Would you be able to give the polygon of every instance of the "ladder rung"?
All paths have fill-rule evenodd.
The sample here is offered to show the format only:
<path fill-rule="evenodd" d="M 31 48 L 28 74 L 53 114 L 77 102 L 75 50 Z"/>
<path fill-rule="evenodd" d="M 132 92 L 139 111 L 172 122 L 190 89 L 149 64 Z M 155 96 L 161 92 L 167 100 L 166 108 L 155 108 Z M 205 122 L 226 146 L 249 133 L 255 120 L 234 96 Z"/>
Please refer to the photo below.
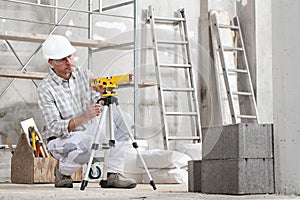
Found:
<path fill-rule="evenodd" d="M 167 112 L 164 114 L 168 115 L 177 116 L 195 116 L 198 114 L 195 112 Z"/>
<path fill-rule="evenodd" d="M 227 68 L 227 71 L 230 72 L 243 73 L 247 74 L 249 72 L 247 70 L 239 69 L 231 68 Z"/>
<path fill-rule="evenodd" d="M 181 45 L 185 45 L 189 43 L 186 41 L 176 41 L 162 40 L 158 40 L 157 43 L 162 44 L 172 44 Z"/>
<path fill-rule="evenodd" d="M 230 25 L 223 24 L 219 24 L 219 27 L 222 28 L 230 29 L 235 30 L 239 30 L 239 27 L 238 26 Z"/>
<path fill-rule="evenodd" d="M 252 93 L 248 92 L 232 91 L 232 94 L 235 95 L 239 95 L 248 96 L 252 96 Z"/>
<path fill-rule="evenodd" d="M 186 92 L 192 92 L 196 90 L 193 88 L 162 88 L 163 91 L 171 91 Z"/>
<path fill-rule="evenodd" d="M 257 119 L 258 118 L 254 115 L 239 115 L 236 117 L 241 118 L 253 119 Z"/>
<path fill-rule="evenodd" d="M 223 46 L 224 51 L 243 51 L 243 48 L 237 47 Z"/>
<path fill-rule="evenodd" d="M 179 68 L 189 68 L 192 66 L 189 64 L 159 64 L 160 67 L 164 67 Z"/>
<path fill-rule="evenodd" d="M 200 140 L 200 137 L 198 136 L 188 136 L 190 137 L 186 136 L 168 136 L 168 140 Z"/>
<path fill-rule="evenodd" d="M 158 17 L 154 17 L 155 22 L 159 23 L 160 22 L 166 21 L 167 22 L 182 22 L 186 20 L 183 18 L 178 18 L 174 17 L 176 18 L 172 18 Z"/>

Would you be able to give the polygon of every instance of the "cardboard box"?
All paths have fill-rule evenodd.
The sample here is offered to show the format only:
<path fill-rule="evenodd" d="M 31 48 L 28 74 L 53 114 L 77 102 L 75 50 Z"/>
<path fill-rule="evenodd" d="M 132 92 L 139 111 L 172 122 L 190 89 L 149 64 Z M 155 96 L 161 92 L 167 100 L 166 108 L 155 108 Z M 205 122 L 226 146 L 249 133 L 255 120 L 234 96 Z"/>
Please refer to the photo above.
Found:
<path fill-rule="evenodd" d="M 57 160 L 51 157 L 34 157 L 32 148 L 29 144 L 25 133 L 23 133 L 20 138 L 17 145 L 16 149 L 11 159 L 11 183 L 26 183 L 30 184 L 37 183 L 54 183 L 55 178 L 54 173 L 55 166 L 57 165 Z M 82 168 L 79 168 L 72 176 L 73 182 L 80 182 L 82 179 Z"/>

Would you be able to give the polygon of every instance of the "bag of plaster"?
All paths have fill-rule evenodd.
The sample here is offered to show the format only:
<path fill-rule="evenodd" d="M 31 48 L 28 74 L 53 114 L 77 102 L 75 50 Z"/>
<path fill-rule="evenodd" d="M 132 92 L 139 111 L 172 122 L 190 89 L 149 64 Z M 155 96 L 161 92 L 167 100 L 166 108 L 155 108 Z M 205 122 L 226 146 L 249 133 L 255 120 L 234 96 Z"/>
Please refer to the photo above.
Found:
<path fill-rule="evenodd" d="M 187 170 L 183 169 L 173 168 L 175 169 L 151 169 L 150 172 L 151 176 L 155 183 L 160 184 L 187 184 L 188 182 L 188 174 Z M 148 176 L 145 171 L 145 173 L 143 173 L 142 183 L 149 183 L 150 181 Z"/>
<path fill-rule="evenodd" d="M 149 169 L 171 169 L 176 168 L 181 169 L 179 168 L 187 167 L 189 161 L 193 159 L 189 156 L 183 153 L 177 151 L 167 150 L 155 149 L 151 149 L 153 150 L 148 150 L 141 153 L 141 155 L 143 158 L 146 164 Z M 144 167 L 139 156 L 137 158 L 137 165 L 140 169 Z"/>

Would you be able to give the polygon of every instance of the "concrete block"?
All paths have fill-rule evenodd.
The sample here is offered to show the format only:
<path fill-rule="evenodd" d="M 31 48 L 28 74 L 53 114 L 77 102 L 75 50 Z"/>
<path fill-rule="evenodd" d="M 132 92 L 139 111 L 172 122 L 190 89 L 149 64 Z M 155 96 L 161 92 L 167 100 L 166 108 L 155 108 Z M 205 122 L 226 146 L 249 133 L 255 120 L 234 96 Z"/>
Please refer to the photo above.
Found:
<path fill-rule="evenodd" d="M 224 194 L 259 194 L 274 193 L 274 185 L 273 162 L 273 158 L 267 159 L 239 159 L 217 160 L 202 160 L 201 165 L 201 193 Z"/>
<path fill-rule="evenodd" d="M 273 158 L 273 137 L 272 124 L 248 124 L 243 123 L 239 124 L 213 127 L 203 128 L 203 160 L 220 159 L 227 159 L 250 158 Z"/>
<path fill-rule="evenodd" d="M 188 162 L 188 191 L 191 192 L 201 192 L 201 160 L 193 160 Z"/>
<path fill-rule="evenodd" d="M 10 177 L 11 171 L 11 159 L 12 155 L 9 149 L 0 149 L 0 178 L 0 182 L 11 182 L 11 175 Z"/>

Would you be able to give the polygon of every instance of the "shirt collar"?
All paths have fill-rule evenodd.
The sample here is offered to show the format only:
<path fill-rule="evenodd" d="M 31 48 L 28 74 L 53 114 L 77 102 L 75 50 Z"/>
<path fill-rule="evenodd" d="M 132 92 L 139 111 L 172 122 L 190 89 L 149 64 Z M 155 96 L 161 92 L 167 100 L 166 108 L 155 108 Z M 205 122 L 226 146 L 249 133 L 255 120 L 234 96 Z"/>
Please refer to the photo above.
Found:
<path fill-rule="evenodd" d="M 59 85 L 63 84 L 63 82 L 68 81 L 58 76 L 50 66 L 50 72 L 49 74 L 52 79 Z M 78 73 L 78 69 L 74 66 L 74 70 L 71 75 L 72 80 L 73 79 L 76 79 L 77 73 Z"/>

